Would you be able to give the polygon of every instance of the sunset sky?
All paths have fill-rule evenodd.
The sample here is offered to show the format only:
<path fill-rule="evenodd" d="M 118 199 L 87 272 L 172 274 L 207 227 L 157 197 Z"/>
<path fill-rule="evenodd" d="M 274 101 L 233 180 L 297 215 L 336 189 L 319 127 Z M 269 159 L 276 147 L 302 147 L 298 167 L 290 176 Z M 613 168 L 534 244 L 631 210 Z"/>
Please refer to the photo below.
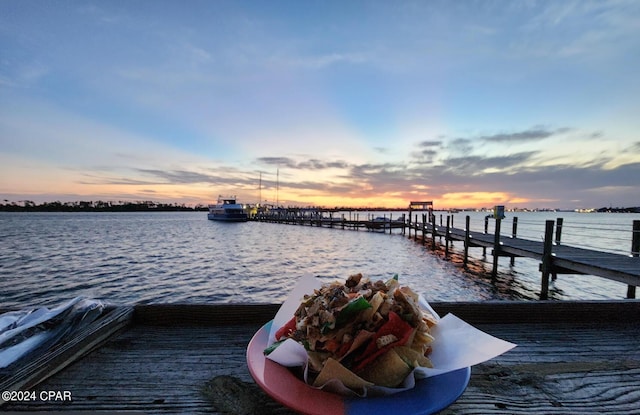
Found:
<path fill-rule="evenodd" d="M 473 207 L 586 208 L 608 206 L 640 206 L 640 1 L 205 1 L 0 1 L 0 201 L 148 200 L 192 204 L 214 202 L 218 194 L 237 194 L 241 201 L 305 205 L 406 207 L 410 200 L 433 200 L 436 208 Z"/>

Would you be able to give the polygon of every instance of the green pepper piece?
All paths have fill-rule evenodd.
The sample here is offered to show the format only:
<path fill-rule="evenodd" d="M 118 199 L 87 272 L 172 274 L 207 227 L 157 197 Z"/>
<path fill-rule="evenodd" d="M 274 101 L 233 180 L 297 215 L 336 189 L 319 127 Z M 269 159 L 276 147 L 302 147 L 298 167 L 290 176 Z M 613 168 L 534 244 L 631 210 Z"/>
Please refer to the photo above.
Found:
<path fill-rule="evenodd" d="M 355 315 L 364 310 L 373 307 L 364 297 L 360 296 L 350 301 L 342 310 L 341 310 L 336 319 L 336 327 L 339 327 L 343 325 L 353 318 Z"/>
<path fill-rule="evenodd" d="M 268 355 L 275 350 L 278 346 L 282 344 L 286 339 L 282 339 L 284 340 L 277 341 L 272 344 L 266 348 L 264 349 L 263 353 L 264 355 Z"/>
<path fill-rule="evenodd" d="M 334 328 L 334 323 L 332 322 L 325 322 L 322 326 L 320 330 L 321 334 L 325 334 L 329 331 Z"/>

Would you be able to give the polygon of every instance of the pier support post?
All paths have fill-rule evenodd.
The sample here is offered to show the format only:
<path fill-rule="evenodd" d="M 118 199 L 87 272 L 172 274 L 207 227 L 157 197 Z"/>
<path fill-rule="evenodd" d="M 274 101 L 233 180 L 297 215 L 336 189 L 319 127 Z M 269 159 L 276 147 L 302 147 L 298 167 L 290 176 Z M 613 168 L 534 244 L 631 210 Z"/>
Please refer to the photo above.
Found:
<path fill-rule="evenodd" d="M 449 243 L 450 223 L 450 216 L 447 216 L 446 226 L 445 235 L 445 257 L 448 257 L 449 255 Z"/>
<path fill-rule="evenodd" d="M 640 220 L 634 220 L 632 230 L 632 237 L 631 256 L 636 257 L 640 256 Z M 636 286 L 628 285 L 627 294 L 627 299 L 636 299 Z"/>
<path fill-rule="evenodd" d="M 489 216 L 485 216 L 484 223 L 484 234 L 487 234 L 488 232 L 488 228 Z M 486 257 L 486 247 L 483 247 L 483 257 Z"/>
<path fill-rule="evenodd" d="M 556 223 L 555 238 L 555 242 L 554 240 L 555 245 L 559 245 L 561 244 L 561 240 L 563 223 L 563 218 L 557 218 Z M 552 272 L 551 277 L 554 282 L 557 278 L 557 272 Z"/>
<path fill-rule="evenodd" d="M 431 249 L 434 250 L 436 249 L 436 240 L 435 242 L 436 234 L 436 220 L 435 215 L 433 215 L 432 220 L 432 244 Z"/>
<path fill-rule="evenodd" d="M 517 232 L 518 218 L 516 217 L 513 218 L 512 227 L 512 233 L 511 237 L 514 238 L 518 237 L 517 236 Z M 510 259 L 510 264 L 512 267 L 515 263 L 515 256 L 512 255 Z"/>
<path fill-rule="evenodd" d="M 465 268 L 468 262 L 468 253 L 470 242 L 470 217 L 468 214 L 465 219 L 465 231 L 464 252 L 464 256 L 463 263 Z"/>
<path fill-rule="evenodd" d="M 498 259 L 500 255 L 500 244 L 501 218 L 497 217 L 495 220 L 495 227 L 494 240 L 493 255 L 492 278 L 494 282 L 497 277 Z"/>
<path fill-rule="evenodd" d="M 555 243 L 556 245 L 560 245 L 561 244 L 561 240 L 563 223 L 563 218 L 557 218 L 556 223 L 555 239 Z"/>
<path fill-rule="evenodd" d="M 541 264 L 542 278 L 540 300 L 548 300 L 549 278 L 552 267 L 552 255 L 554 220 L 547 220 L 546 222 L 544 244 L 542 262 Z"/>

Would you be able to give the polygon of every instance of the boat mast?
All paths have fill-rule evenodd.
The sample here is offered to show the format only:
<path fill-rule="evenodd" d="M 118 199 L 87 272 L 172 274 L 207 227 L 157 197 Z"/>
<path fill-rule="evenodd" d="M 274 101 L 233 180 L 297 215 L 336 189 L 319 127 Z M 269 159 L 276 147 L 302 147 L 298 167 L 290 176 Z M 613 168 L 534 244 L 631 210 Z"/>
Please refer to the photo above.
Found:
<path fill-rule="evenodd" d="M 261 178 L 262 175 L 260 171 L 259 176 L 259 197 L 258 201 L 257 206 L 260 206 L 262 199 L 261 193 L 262 189 Z"/>

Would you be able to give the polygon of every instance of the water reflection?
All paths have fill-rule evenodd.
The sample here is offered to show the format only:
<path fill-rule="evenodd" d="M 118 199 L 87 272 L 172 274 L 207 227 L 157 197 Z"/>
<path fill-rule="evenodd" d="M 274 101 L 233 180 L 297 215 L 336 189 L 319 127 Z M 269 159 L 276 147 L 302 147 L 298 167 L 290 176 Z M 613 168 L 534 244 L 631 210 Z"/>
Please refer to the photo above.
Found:
<path fill-rule="evenodd" d="M 540 276 L 537 261 L 518 257 L 512 267 L 507 258 L 500 258 L 497 279 L 492 281 L 490 252 L 484 257 L 480 248 L 470 249 L 470 263 L 463 267 L 463 243 L 455 243 L 450 249 L 450 258 L 444 258 L 443 249 L 434 250 L 403 235 L 251 222 L 231 224 L 210 221 L 200 212 L 151 213 L 36 213 L 0 214 L 3 254 L 0 258 L 0 290 L 3 307 L 18 307 L 39 304 L 53 305 L 80 294 L 118 304 L 166 302 L 224 303 L 229 302 L 276 303 L 284 300 L 300 276 L 310 274 L 328 281 L 360 272 L 373 279 L 387 279 L 395 274 L 431 301 L 531 300 L 539 298 Z M 550 286 L 550 299 L 588 299 L 621 298 L 626 294 L 626 286 L 594 277 L 561 275 Z"/>

